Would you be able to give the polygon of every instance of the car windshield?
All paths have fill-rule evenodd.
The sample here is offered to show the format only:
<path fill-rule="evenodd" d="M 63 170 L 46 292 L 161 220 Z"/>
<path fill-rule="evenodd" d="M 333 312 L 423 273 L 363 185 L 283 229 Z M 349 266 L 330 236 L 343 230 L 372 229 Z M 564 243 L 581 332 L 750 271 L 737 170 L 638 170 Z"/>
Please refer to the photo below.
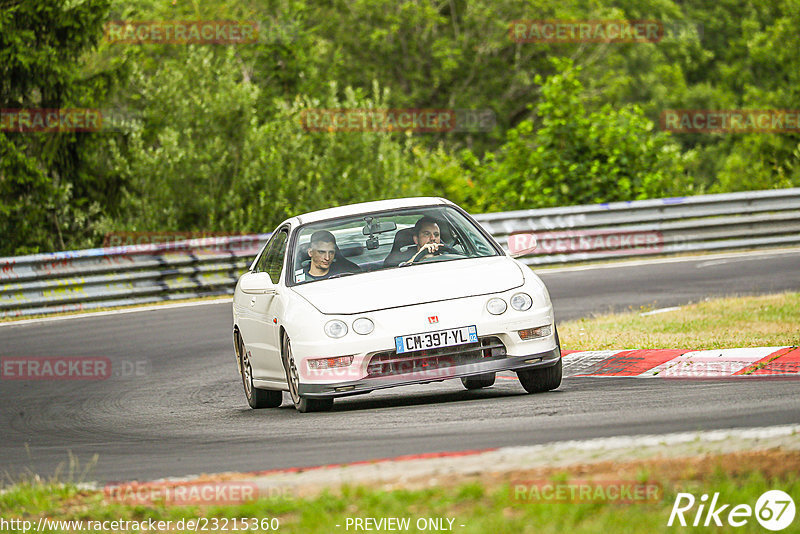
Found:
<path fill-rule="evenodd" d="M 457 210 L 448 206 L 413 208 L 365 214 L 305 225 L 295 232 L 292 246 L 293 262 L 290 285 L 303 284 L 325 279 L 335 278 L 386 269 L 409 267 L 435 262 L 450 261 L 499 255 L 499 251 L 474 223 Z"/>

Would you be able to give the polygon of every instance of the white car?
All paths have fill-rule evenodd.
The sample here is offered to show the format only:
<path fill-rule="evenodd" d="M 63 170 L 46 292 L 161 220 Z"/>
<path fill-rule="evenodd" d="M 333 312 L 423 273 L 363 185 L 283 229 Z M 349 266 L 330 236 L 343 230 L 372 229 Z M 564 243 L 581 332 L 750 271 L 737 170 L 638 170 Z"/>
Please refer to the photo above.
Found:
<path fill-rule="evenodd" d="M 288 391 L 296 408 L 302 412 L 331 409 L 335 397 L 366 393 L 377 389 L 460 378 L 467 389 L 490 387 L 498 371 L 515 370 L 524 389 L 531 393 L 553 390 L 561 384 L 562 362 L 552 303 L 543 282 L 528 267 L 508 255 L 494 239 L 461 208 L 442 198 L 406 198 L 335 207 L 290 218 L 278 226 L 249 269 L 238 281 L 233 298 L 233 334 L 236 357 L 248 403 L 253 408 L 280 407 L 283 391 Z"/>

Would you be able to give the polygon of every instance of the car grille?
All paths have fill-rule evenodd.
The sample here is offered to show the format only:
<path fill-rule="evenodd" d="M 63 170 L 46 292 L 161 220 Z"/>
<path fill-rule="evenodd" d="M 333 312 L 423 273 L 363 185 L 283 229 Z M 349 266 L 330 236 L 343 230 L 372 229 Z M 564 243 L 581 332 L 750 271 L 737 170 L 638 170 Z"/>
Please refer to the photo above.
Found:
<path fill-rule="evenodd" d="M 418 351 L 399 355 L 394 351 L 379 352 L 373 355 L 367 369 L 367 378 L 384 377 L 453 367 L 483 361 L 488 358 L 498 359 L 506 357 L 506 348 L 500 339 L 494 336 L 481 337 L 478 343 L 472 343 Z"/>

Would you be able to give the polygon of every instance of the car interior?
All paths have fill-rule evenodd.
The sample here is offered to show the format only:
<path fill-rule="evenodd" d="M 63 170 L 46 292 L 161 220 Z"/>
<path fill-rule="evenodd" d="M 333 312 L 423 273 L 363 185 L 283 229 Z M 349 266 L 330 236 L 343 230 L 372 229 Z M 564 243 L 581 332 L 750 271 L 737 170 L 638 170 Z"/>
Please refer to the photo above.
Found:
<path fill-rule="evenodd" d="M 366 226 L 355 228 L 332 230 L 337 238 L 335 260 L 331 267 L 332 274 L 352 272 L 357 273 L 395 267 L 404 260 L 410 247 L 414 247 L 414 227 L 407 222 L 392 226 L 393 234 L 389 231 L 371 232 Z M 295 253 L 294 270 L 306 269 L 310 263 L 308 252 L 310 242 L 299 244 Z M 458 242 L 449 224 L 437 216 L 441 234 L 441 242 L 452 247 Z"/>

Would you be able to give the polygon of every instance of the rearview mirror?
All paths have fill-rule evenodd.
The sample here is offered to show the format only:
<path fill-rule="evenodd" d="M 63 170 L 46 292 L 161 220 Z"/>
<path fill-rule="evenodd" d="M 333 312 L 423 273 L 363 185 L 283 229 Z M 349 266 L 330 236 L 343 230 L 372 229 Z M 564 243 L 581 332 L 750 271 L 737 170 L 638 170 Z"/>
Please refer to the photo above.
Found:
<path fill-rule="evenodd" d="M 395 230 L 397 227 L 396 223 L 392 221 L 383 221 L 381 222 L 376 222 L 369 224 L 365 225 L 362 231 L 363 235 L 367 235 L 376 234 L 387 232 Z"/>
<path fill-rule="evenodd" d="M 247 273 L 243 275 L 240 281 L 240 287 L 243 293 L 252 294 L 262 294 L 275 293 L 276 291 L 275 287 L 270 278 L 268 273 L 264 272 L 259 272 L 255 273 Z"/>

